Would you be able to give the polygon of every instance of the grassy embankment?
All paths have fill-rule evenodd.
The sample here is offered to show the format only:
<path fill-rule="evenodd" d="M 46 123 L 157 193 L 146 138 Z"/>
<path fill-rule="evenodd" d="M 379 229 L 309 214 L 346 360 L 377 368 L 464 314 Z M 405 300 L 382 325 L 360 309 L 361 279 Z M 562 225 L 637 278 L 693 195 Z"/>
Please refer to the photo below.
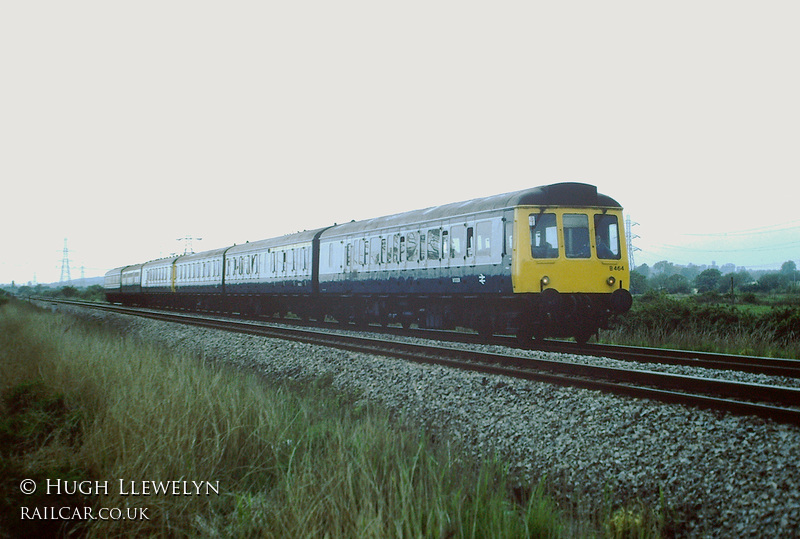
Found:
<path fill-rule="evenodd" d="M 800 306 L 787 302 L 781 305 L 757 305 L 749 304 L 727 305 L 702 301 L 703 297 L 676 298 L 657 294 L 647 294 L 636 297 L 631 311 L 615 320 L 616 329 L 601 332 L 601 341 L 610 343 L 660 347 L 771 357 L 800 358 Z"/>
<path fill-rule="evenodd" d="M 424 434 L 400 427 L 384 412 L 332 391 L 324 381 L 306 387 L 270 386 L 263 380 L 227 368 L 206 366 L 194 357 L 180 357 L 67 317 L 42 312 L 13 301 L 0 307 L 0 534 L 16 536 L 49 535 L 64 524 L 74 533 L 96 537 L 114 535 L 130 536 L 405 537 L 550 537 L 565 527 L 552 503 L 537 486 L 526 490 L 514 489 L 501 463 L 478 465 L 465 461 L 449 445 L 430 443 Z M 110 508 L 146 508 L 147 520 L 63 521 L 21 520 L 21 507 L 65 507 Z M 132 496 L 118 486 L 120 481 L 208 481 L 219 486 L 219 494 Z M 45 493 L 47 480 L 108 482 L 108 494 L 59 495 Z M 633 525 L 641 532 L 641 516 L 622 512 L 607 520 L 623 528 Z M 37 481 L 37 493 L 26 497 L 19 490 L 24 478 Z"/>

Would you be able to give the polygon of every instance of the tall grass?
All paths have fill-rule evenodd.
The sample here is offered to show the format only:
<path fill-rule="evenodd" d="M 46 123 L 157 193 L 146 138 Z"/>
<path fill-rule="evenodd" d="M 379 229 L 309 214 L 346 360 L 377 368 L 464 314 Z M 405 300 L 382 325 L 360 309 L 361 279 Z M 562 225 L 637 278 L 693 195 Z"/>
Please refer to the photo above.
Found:
<path fill-rule="evenodd" d="M 65 523 L 20 521 L 20 507 L 56 505 L 146 509 L 147 519 L 68 522 L 60 531 L 96 537 L 116 536 L 295 537 L 551 537 L 562 529 L 554 504 L 544 495 L 540 486 L 514 490 L 505 468 L 497 462 L 480 465 L 463 459 L 446 444 L 431 444 L 423 433 L 398 427 L 388 413 L 332 391 L 326 379 L 303 385 L 271 385 L 256 377 L 182 356 L 58 315 L 40 312 L 14 302 L 0 307 L 0 451 L 2 455 L 0 491 L 0 527 L 16 535 L 44 534 Z M 130 496 L 130 481 L 207 481 L 219 485 L 219 494 Z M 43 492 L 46 480 L 108 481 L 108 492 L 83 496 L 53 496 Z M 34 478 L 40 486 L 36 495 L 25 497 L 17 489 L 22 478 Z"/>
<path fill-rule="evenodd" d="M 759 356 L 800 358 L 800 307 L 778 307 L 759 312 L 751 309 L 742 309 L 730 306 L 701 303 L 696 298 L 679 299 L 657 294 L 646 294 L 635 299 L 633 310 L 615 320 L 615 329 L 601 332 L 602 341 L 620 344 L 640 345 Z"/>

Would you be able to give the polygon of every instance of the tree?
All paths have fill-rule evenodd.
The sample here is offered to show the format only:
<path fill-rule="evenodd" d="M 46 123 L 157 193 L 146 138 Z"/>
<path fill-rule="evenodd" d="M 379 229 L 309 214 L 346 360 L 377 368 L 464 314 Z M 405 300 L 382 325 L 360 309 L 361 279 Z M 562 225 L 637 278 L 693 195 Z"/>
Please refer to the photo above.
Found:
<path fill-rule="evenodd" d="M 754 278 L 749 272 L 745 271 L 739 271 L 733 275 L 734 282 L 734 286 L 739 289 L 754 282 Z"/>
<path fill-rule="evenodd" d="M 666 276 L 672 275 L 675 271 L 674 264 L 665 260 L 657 262 L 653 265 L 653 270 L 654 272 L 662 274 Z"/>
<path fill-rule="evenodd" d="M 648 279 L 648 284 L 651 290 L 666 290 L 666 282 L 668 278 L 667 274 L 661 273 L 653 275 Z"/>
<path fill-rule="evenodd" d="M 635 271 L 639 274 L 646 278 L 650 277 L 651 270 L 648 264 L 644 263 L 636 267 Z"/>
<path fill-rule="evenodd" d="M 105 291 L 102 285 L 93 285 L 80 292 L 81 299 L 92 301 L 100 301 L 104 300 L 105 296 Z"/>
<path fill-rule="evenodd" d="M 647 291 L 649 287 L 648 286 L 646 277 L 637 270 L 630 272 L 630 292 L 633 294 L 641 294 Z"/>
<path fill-rule="evenodd" d="M 781 267 L 781 274 L 793 275 L 797 271 L 797 267 L 794 261 L 789 260 L 783 263 Z"/>
<path fill-rule="evenodd" d="M 78 293 L 78 289 L 72 286 L 64 286 L 61 290 L 61 295 L 67 298 L 75 297 Z"/>
<path fill-rule="evenodd" d="M 711 269 L 707 269 L 702 272 L 696 277 L 695 282 L 698 292 L 703 293 L 712 291 L 718 288 L 722 274 L 718 269 L 712 268 Z"/>
<path fill-rule="evenodd" d="M 690 264 L 687 266 L 679 269 L 679 274 L 685 277 L 690 282 L 694 281 L 701 271 L 698 265 Z"/>
<path fill-rule="evenodd" d="M 782 273 L 768 273 L 761 276 L 758 281 L 759 288 L 763 291 L 768 292 L 782 289 L 787 287 L 789 283 L 789 276 Z"/>
<path fill-rule="evenodd" d="M 32 287 L 25 285 L 22 286 L 18 288 L 16 293 L 18 296 L 22 296 L 24 297 L 34 295 L 34 291 Z"/>
<path fill-rule="evenodd" d="M 690 291 L 690 284 L 688 279 L 682 275 L 678 274 L 673 274 L 664 281 L 664 286 L 666 291 L 671 294 L 677 294 L 682 293 L 687 295 Z"/>

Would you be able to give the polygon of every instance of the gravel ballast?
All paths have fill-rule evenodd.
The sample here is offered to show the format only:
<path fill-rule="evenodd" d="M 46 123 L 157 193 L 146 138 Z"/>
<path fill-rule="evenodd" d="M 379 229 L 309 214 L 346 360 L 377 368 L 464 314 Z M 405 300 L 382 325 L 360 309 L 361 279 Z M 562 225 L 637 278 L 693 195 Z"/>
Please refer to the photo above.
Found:
<path fill-rule="evenodd" d="M 608 395 L 599 392 L 474 373 L 304 344 L 67 307 L 57 307 L 85 317 L 100 318 L 128 334 L 217 361 L 227 361 L 269 377 L 302 380 L 323 376 L 331 378 L 335 387 L 361 395 L 426 428 L 437 436 L 457 441 L 478 457 L 497 454 L 524 478 L 536 482 L 545 475 L 557 489 L 556 495 L 563 502 L 594 501 L 602 504 L 611 495 L 614 503 L 629 504 L 638 500 L 653 508 L 665 506 L 674 525 L 668 532 L 687 537 L 796 537 L 800 531 L 800 428 L 749 417 L 740 417 L 682 406 Z M 573 361 L 615 366 L 621 362 L 580 356 Z M 736 379 L 769 384 L 769 377 L 736 373 Z M 532 356 L 565 361 L 569 355 L 527 351 Z M 670 371 L 697 375 L 698 369 L 669 366 Z"/>

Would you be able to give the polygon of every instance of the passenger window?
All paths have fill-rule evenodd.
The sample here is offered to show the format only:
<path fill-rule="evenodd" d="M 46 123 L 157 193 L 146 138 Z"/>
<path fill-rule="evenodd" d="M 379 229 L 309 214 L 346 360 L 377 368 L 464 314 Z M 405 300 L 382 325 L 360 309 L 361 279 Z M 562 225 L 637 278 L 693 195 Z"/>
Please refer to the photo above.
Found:
<path fill-rule="evenodd" d="M 384 263 L 388 262 L 387 251 L 387 239 L 385 238 L 381 238 L 381 248 L 380 263 Z"/>
<path fill-rule="evenodd" d="M 393 237 L 392 245 L 391 262 L 394 263 L 399 263 L 400 243 L 400 235 L 396 233 Z"/>
<path fill-rule="evenodd" d="M 424 234 L 420 234 L 419 258 L 421 262 L 422 261 L 426 259 L 426 235 Z"/>
<path fill-rule="evenodd" d="M 417 245 L 418 247 L 417 232 L 409 232 L 407 239 L 407 261 L 413 262 L 417 260 Z"/>
<path fill-rule="evenodd" d="M 596 248 L 598 258 L 603 259 L 620 259 L 621 255 L 618 223 L 617 216 L 604 214 L 596 214 L 594 217 Z"/>
<path fill-rule="evenodd" d="M 486 257 L 491 256 L 491 241 L 492 223 L 488 221 L 484 221 L 477 224 L 476 228 L 477 232 L 477 250 L 476 252 L 477 256 L 482 256 Z"/>
<path fill-rule="evenodd" d="M 474 231 L 473 227 L 468 227 L 466 233 L 467 231 L 466 240 L 466 257 L 470 257 L 474 256 L 474 244 L 473 246 L 474 238 Z"/>
<path fill-rule="evenodd" d="M 589 258 L 591 254 L 590 249 L 590 244 L 588 218 L 587 214 L 563 214 L 563 221 L 565 252 L 567 258 Z"/>
<path fill-rule="evenodd" d="M 440 257 L 440 229 L 428 229 L 427 258 L 431 260 L 438 260 Z"/>
<path fill-rule="evenodd" d="M 405 236 L 400 236 L 399 251 L 399 259 L 400 263 L 404 262 L 406 259 L 406 240 Z"/>
<path fill-rule="evenodd" d="M 441 255 L 442 259 L 450 258 L 449 237 L 449 232 L 446 230 L 442 230 L 442 242 Z"/>
<path fill-rule="evenodd" d="M 370 251 L 372 258 L 372 263 L 378 266 L 381 262 L 381 242 L 380 238 L 371 238 L 370 245 Z"/>
<path fill-rule="evenodd" d="M 531 236 L 531 253 L 534 258 L 540 259 L 557 258 L 559 255 L 559 249 L 556 218 L 556 214 L 551 213 L 529 214 L 529 224 Z"/>
<path fill-rule="evenodd" d="M 463 258 L 464 254 L 464 247 L 466 236 L 466 229 L 462 226 L 451 227 L 450 236 L 450 258 Z"/>

